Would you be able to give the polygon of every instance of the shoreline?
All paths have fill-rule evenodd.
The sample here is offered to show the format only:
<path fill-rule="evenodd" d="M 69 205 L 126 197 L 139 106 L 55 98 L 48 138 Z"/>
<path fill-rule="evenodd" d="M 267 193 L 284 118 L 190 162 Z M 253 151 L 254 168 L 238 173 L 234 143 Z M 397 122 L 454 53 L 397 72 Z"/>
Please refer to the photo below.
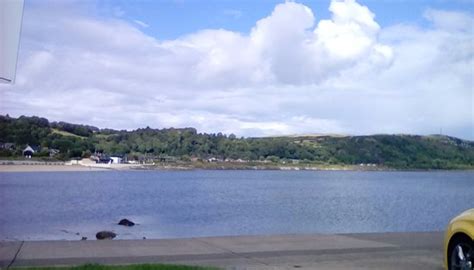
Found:
<path fill-rule="evenodd" d="M 272 165 L 268 166 L 243 164 L 239 164 L 239 167 L 234 164 L 215 164 L 204 166 L 197 166 L 190 164 L 177 165 L 161 164 L 157 165 L 119 164 L 98 164 L 78 165 L 56 164 L 40 164 L 0 164 L 0 173 L 5 172 L 73 172 L 96 171 L 181 171 L 204 170 L 231 170 L 254 171 L 339 171 L 382 172 L 419 172 L 442 171 L 447 171 L 454 172 L 458 171 L 465 172 L 474 171 L 473 169 L 400 169 L 384 167 L 370 168 L 366 168 L 358 166 L 345 165 L 327 166 L 280 166 Z"/>
<path fill-rule="evenodd" d="M 107 171 L 110 169 L 94 167 L 89 167 L 78 165 L 54 165 L 0 165 L 0 173 L 3 172 L 69 172 L 92 171 Z"/>

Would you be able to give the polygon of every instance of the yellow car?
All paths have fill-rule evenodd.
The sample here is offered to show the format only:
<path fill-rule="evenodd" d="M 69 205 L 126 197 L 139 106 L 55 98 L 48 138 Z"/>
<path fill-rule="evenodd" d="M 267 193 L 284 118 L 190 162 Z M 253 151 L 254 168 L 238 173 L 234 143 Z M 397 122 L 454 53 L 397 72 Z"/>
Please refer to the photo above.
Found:
<path fill-rule="evenodd" d="M 444 247 L 444 265 L 447 270 L 473 270 L 474 262 L 474 208 L 462 213 L 450 221 L 445 234 Z"/>

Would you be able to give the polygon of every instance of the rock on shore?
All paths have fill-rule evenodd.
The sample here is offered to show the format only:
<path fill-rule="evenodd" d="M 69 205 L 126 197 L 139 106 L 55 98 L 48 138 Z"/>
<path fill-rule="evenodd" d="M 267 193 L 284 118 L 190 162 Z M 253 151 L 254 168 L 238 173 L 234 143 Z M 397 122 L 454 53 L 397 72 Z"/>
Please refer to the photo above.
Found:
<path fill-rule="evenodd" d="M 127 219 L 123 219 L 119 221 L 118 225 L 129 226 L 134 226 L 135 224 L 135 223 Z"/>
<path fill-rule="evenodd" d="M 96 238 L 99 240 L 112 239 L 116 237 L 117 236 L 114 232 L 108 231 L 101 231 L 96 234 Z"/>

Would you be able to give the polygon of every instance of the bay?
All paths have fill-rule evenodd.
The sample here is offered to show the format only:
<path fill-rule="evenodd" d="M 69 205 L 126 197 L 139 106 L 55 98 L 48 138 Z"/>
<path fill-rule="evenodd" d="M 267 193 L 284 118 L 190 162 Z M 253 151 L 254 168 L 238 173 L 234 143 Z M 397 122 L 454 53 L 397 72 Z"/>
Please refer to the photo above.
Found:
<path fill-rule="evenodd" d="M 320 233 L 403 232 L 444 230 L 450 219 L 464 210 L 474 207 L 474 171 L 394 172 L 334 171 L 252 171 L 197 170 L 193 171 L 125 171 L 0 173 L 0 240 L 40 240 L 79 239 L 83 236 L 93 239 L 96 232 L 102 230 L 114 230 L 120 239 L 167 238 L 237 235 Z M 124 217 L 139 224 L 133 227 L 124 227 L 115 224 Z"/>

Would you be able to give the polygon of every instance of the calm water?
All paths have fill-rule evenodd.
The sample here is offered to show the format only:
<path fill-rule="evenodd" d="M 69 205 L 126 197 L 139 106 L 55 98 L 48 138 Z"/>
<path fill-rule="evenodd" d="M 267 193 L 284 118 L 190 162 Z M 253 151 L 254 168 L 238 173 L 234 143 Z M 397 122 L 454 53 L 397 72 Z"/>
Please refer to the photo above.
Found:
<path fill-rule="evenodd" d="M 306 233 L 332 233 L 443 230 L 450 219 L 465 209 L 474 208 L 474 172 L 337 172 L 285 171 L 188 171 L 182 172 L 160 171 L 138 171 L 110 172 L 0 173 L 0 240 L 79 239 L 82 235 L 92 239 L 97 231 L 107 229 L 116 231 L 120 238 L 163 238 L 232 235 Z M 127 228 L 114 224 L 125 217 L 137 222 L 138 226 Z"/>

